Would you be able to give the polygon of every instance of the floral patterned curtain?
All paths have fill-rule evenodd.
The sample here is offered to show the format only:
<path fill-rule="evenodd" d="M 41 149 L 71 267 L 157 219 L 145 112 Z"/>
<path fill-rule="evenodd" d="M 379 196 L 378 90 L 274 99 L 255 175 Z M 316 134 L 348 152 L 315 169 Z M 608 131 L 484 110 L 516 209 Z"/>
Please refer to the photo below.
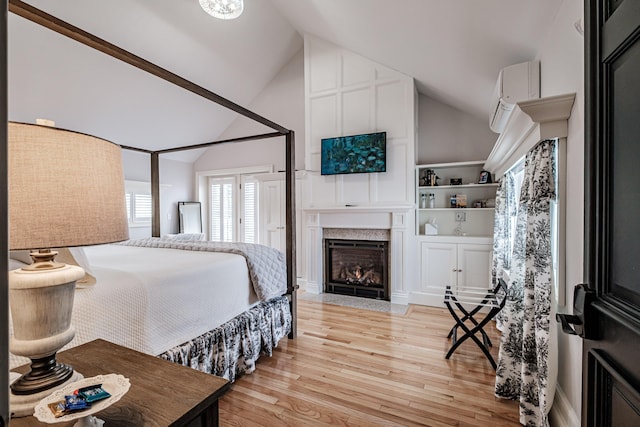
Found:
<path fill-rule="evenodd" d="M 496 193 L 494 225 L 493 260 L 492 275 L 494 285 L 503 275 L 504 270 L 509 270 L 511 263 L 511 249 L 512 231 L 511 222 L 517 212 L 517 201 L 513 171 L 508 171 L 501 180 Z"/>
<path fill-rule="evenodd" d="M 551 243 L 551 220 L 550 207 L 556 196 L 555 167 L 555 140 L 546 140 L 539 143 L 526 154 L 524 177 L 519 201 L 506 304 L 502 312 L 503 326 L 497 371 L 495 392 L 498 397 L 520 401 L 520 422 L 527 426 L 548 426 L 548 413 L 554 398 L 557 370 L 557 344 L 551 341 L 555 338 L 555 325 L 551 331 L 553 277 Z"/>
<path fill-rule="evenodd" d="M 512 221 L 517 213 L 517 198 L 513 171 L 508 171 L 500 181 L 496 194 L 494 223 L 492 271 L 492 281 L 494 285 L 497 284 L 498 280 L 505 277 L 504 270 L 510 271 L 511 263 L 512 247 L 511 242 L 513 238 L 512 233 Z M 502 331 L 504 320 L 500 312 L 495 319 L 497 324 L 497 328 Z"/>

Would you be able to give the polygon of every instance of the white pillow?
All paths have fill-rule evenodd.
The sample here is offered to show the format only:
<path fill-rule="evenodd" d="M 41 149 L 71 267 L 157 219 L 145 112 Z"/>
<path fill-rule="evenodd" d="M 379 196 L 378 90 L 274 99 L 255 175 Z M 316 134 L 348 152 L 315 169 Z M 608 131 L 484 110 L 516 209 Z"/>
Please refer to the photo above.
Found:
<path fill-rule="evenodd" d="M 21 268 L 25 266 L 30 265 L 18 260 L 10 258 L 9 260 L 8 269 L 9 271 Z"/>
<path fill-rule="evenodd" d="M 20 262 L 27 265 L 32 263 L 33 262 L 31 257 L 30 256 L 30 251 L 28 250 L 14 250 L 10 251 L 10 259 L 12 259 Z"/>
<path fill-rule="evenodd" d="M 93 275 L 90 263 L 86 254 L 83 247 L 69 247 L 69 251 L 75 260 L 78 266 L 84 269 L 86 273 Z"/>
<path fill-rule="evenodd" d="M 205 237 L 204 233 L 181 233 L 179 234 L 166 234 L 160 238 L 162 239 L 169 240 L 192 241 L 204 241 Z"/>
<path fill-rule="evenodd" d="M 79 266 L 85 271 L 85 276 L 82 278 L 76 281 L 76 288 L 85 288 L 96 284 L 96 279 L 90 269 L 90 265 L 87 257 L 82 247 L 72 247 L 68 248 L 62 248 L 56 249 L 59 253 L 55 260 L 67 264 Z"/>

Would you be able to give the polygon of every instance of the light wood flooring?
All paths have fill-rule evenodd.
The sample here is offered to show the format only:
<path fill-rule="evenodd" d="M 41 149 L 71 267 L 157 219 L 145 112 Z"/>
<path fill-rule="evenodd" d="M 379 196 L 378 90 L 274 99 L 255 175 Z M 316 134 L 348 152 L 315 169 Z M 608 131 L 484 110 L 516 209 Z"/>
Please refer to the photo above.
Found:
<path fill-rule="evenodd" d="M 224 426 L 305 426 L 309 425 L 388 426 L 518 426 L 518 408 L 516 402 L 497 400 L 493 393 L 495 374 L 489 363 L 472 341 L 467 339 L 448 361 L 444 357 L 451 343 L 445 338 L 454 321 L 445 309 L 411 305 L 404 316 L 302 300 L 298 300 L 298 338 L 294 340 L 282 339 L 272 358 L 264 356 L 258 361 L 256 371 L 237 380 L 230 391 L 220 400 L 220 423 Z M 499 339 L 494 328 L 486 328 L 494 344 L 493 354 L 496 359 Z"/>

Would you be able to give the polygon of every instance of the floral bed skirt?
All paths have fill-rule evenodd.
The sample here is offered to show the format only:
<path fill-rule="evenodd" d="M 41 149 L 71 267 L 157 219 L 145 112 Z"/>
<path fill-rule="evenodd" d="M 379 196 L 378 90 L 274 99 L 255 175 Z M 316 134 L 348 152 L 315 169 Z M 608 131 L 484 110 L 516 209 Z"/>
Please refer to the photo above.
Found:
<path fill-rule="evenodd" d="M 255 363 L 261 354 L 271 355 L 279 340 L 287 335 L 291 329 L 292 319 L 287 296 L 281 296 L 259 304 L 211 331 L 167 351 L 158 357 L 233 381 L 237 376 L 255 371 Z"/>

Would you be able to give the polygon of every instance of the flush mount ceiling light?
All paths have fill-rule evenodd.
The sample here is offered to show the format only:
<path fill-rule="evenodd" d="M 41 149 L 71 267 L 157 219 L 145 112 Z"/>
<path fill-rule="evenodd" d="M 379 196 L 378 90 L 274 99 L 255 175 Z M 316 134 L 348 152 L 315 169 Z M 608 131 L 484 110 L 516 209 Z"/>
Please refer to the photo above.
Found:
<path fill-rule="evenodd" d="M 243 0 L 198 0 L 203 10 L 214 17 L 225 20 L 235 19 L 241 15 L 243 11 Z"/>

